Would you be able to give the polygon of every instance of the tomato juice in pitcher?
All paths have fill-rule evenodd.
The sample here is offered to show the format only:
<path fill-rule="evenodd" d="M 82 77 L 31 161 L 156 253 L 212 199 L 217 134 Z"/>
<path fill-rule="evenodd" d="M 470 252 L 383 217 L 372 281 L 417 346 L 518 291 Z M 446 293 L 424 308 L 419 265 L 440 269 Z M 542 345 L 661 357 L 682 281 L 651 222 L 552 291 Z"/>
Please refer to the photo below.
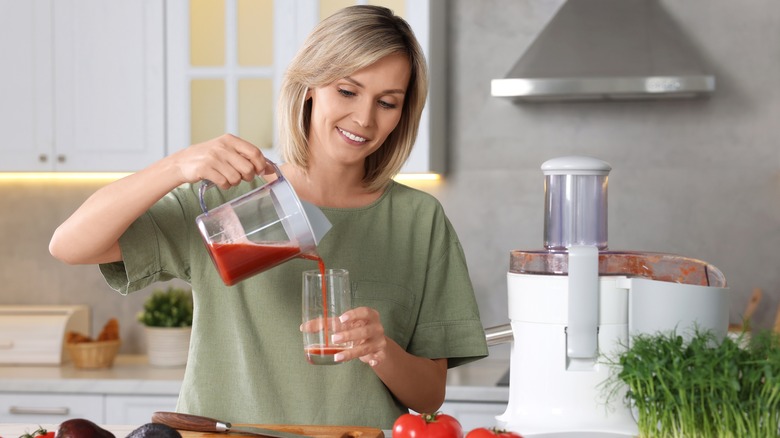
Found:
<path fill-rule="evenodd" d="M 246 243 L 211 243 L 207 244 L 208 249 L 214 263 L 224 283 L 229 286 L 234 285 L 243 280 L 252 276 L 256 273 L 269 269 L 299 255 L 301 251 L 299 247 L 280 244 L 260 244 L 248 242 Z"/>

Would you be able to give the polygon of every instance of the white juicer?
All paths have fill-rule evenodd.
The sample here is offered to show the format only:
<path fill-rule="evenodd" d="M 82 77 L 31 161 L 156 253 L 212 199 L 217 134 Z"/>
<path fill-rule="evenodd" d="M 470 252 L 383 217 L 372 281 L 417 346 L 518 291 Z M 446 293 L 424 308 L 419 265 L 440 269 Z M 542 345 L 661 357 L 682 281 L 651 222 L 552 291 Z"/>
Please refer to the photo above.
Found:
<path fill-rule="evenodd" d="M 509 400 L 506 411 L 497 417 L 499 427 L 521 433 L 526 437 L 565 438 L 637 436 L 638 430 L 631 409 L 624 402 L 625 389 L 608 397 L 607 381 L 616 369 L 605 358 L 615 359 L 629 346 L 632 335 L 675 332 L 684 336 L 692 335 L 695 328 L 710 330 L 717 336 L 727 336 L 729 297 L 724 276 L 717 268 L 702 261 L 669 254 L 607 250 L 607 181 L 611 165 L 590 157 L 570 156 L 549 160 L 542 165 L 545 181 L 544 250 L 511 251 L 508 278 L 508 310 L 513 340 L 510 355 Z"/>

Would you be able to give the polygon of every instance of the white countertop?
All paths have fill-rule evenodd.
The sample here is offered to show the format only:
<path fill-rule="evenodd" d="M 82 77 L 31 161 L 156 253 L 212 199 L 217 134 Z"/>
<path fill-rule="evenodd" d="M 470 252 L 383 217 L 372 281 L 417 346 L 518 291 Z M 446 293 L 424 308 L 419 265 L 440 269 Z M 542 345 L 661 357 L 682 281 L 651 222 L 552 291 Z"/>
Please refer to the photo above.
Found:
<path fill-rule="evenodd" d="M 178 395 L 184 373 L 184 367 L 166 368 L 149 366 L 145 355 L 118 355 L 112 368 L 91 370 L 75 368 L 71 362 L 60 366 L 0 366 L 0 391 L 9 392 L 89 393 L 114 394 Z"/>
<path fill-rule="evenodd" d="M 149 366 L 145 355 L 120 355 L 116 359 L 113 367 L 109 369 L 87 370 L 75 368 L 70 362 L 60 366 L 0 366 L 0 392 L 46 393 L 81 393 L 151 395 L 178 395 L 184 373 L 184 367 L 166 368 Z M 508 368 L 508 359 L 488 357 L 487 358 L 448 370 L 446 401 L 487 402 L 497 402 L 506 403 L 508 399 L 508 388 L 496 386 L 496 382 L 502 377 Z"/>

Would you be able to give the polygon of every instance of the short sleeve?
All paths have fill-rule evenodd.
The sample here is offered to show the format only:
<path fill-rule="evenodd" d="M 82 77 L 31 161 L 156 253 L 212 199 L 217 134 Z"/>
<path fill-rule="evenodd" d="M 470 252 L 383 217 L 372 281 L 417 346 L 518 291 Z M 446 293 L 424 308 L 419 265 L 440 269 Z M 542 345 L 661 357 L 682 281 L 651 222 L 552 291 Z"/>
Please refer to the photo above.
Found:
<path fill-rule="evenodd" d="M 488 356 L 486 340 L 463 251 L 452 227 L 448 220 L 444 218 L 442 241 L 445 249 L 441 256 L 429 265 L 417 325 L 409 346 L 409 351 L 416 355 L 432 358 L 448 358 L 449 367 L 454 367 Z"/>
<path fill-rule="evenodd" d="M 189 247 L 194 227 L 189 225 L 191 215 L 183 207 L 175 190 L 164 197 L 145 213 L 133 222 L 119 240 L 123 261 L 100 265 L 100 269 L 109 286 L 123 294 L 142 289 L 156 282 L 178 278 L 188 281 L 190 272 L 189 261 Z"/>

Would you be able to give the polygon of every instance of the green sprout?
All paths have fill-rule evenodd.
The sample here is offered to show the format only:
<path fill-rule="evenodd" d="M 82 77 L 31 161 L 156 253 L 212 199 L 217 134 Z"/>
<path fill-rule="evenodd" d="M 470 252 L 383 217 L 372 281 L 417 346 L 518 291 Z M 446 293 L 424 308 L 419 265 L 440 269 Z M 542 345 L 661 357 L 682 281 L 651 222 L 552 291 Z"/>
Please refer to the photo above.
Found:
<path fill-rule="evenodd" d="M 612 396 L 626 389 L 626 401 L 637 414 L 640 436 L 644 438 L 713 437 L 728 438 L 763 438 L 780 436 L 780 335 L 769 331 L 760 332 L 747 339 L 744 334 L 735 339 L 727 337 L 719 342 L 711 331 L 697 330 L 688 340 L 673 331 L 669 333 L 643 334 L 633 337 L 631 346 L 611 362 L 615 370 L 607 384 Z"/>

